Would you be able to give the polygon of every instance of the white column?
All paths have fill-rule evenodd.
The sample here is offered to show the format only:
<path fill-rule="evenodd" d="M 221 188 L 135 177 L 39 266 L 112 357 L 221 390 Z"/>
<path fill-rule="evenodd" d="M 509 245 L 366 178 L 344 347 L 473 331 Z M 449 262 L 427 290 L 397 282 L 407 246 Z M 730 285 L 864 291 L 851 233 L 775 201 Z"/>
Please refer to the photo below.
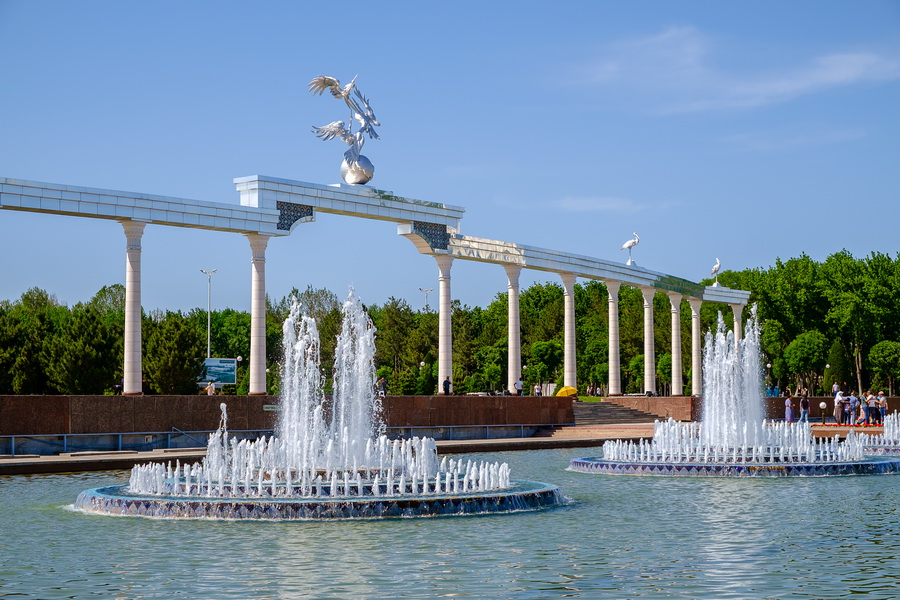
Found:
<path fill-rule="evenodd" d="M 575 311 L 575 291 L 574 287 L 576 279 L 575 275 L 571 273 L 561 273 L 564 291 L 564 386 L 569 386 L 577 389 L 576 358 L 576 334 Z"/>
<path fill-rule="evenodd" d="M 642 286 L 641 289 L 644 301 L 644 392 L 649 391 L 656 394 L 655 375 L 655 351 L 653 298 L 656 292 L 655 288 Z"/>
<path fill-rule="evenodd" d="M 743 304 L 730 304 L 734 317 L 734 329 L 733 331 L 736 347 L 742 339 L 742 313 L 744 306 Z"/>
<path fill-rule="evenodd" d="M 609 337 L 608 358 L 609 374 L 608 395 L 617 396 L 622 394 L 621 381 L 620 352 L 619 317 L 618 302 L 618 295 L 621 283 L 617 281 L 604 281 L 608 294 L 608 321 Z"/>
<path fill-rule="evenodd" d="M 126 271 L 124 347 L 123 386 L 123 395 L 142 395 L 142 350 L 141 319 L 142 315 L 141 306 L 141 239 L 146 223 L 128 220 L 121 221 L 126 235 Z"/>
<path fill-rule="evenodd" d="M 450 394 L 453 394 L 452 335 L 451 275 L 450 273 L 453 260 L 453 257 L 446 255 L 434 255 L 439 271 L 439 329 L 438 338 L 439 392 L 443 394 L 443 383 L 447 377 L 451 378 Z"/>
<path fill-rule="evenodd" d="M 700 310 L 702 305 L 702 300 L 697 298 L 687 298 L 691 308 L 692 328 L 692 343 L 691 362 L 692 384 L 692 395 L 697 396 L 702 395 L 702 358 Z"/>
<path fill-rule="evenodd" d="M 521 342 L 519 296 L 519 278 L 522 267 L 518 265 L 504 265 L 508 280 L 508 379 L 507 390 L 515 391 L 515 385 L 521 376 Z"/>
<path fill-rule="evenodd" d="M 249 391 L 250 395 L 267 395 L 266 360 L 266 320 L 265 253 L 268 241 L 270 236 L 258 234 L 246 234 L 250 244 L 252 254 L 251 263 L 251 320 L 249 365 L 250 373 Z"/>
<path fill-rule="evenodd" d="M 671 395 L 675 396 L 683 396 L 682 368 L 681 333 L 681 321 L 680 314 L 682 295 L 675 292 L 667 292 L 672 307 L 671 324 L 671 335 L 672 381 Z"/>

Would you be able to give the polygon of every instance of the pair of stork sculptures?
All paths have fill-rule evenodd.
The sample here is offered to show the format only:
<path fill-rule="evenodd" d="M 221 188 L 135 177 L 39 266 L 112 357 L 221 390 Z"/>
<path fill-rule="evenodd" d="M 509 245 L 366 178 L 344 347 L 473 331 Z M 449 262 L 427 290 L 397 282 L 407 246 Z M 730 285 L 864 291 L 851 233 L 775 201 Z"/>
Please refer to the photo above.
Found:
<path fill-rule="evenodd" d="M 638 245 L 640 243 L 640 239 L 637 233 L 633 231 L 633 238 L 629 239 L 621 246 L 620 250 L 628 250 L 629 254 L 629 258 L 626 264 L 629 266 L 635 265 L 631 252 L 633 247 Z M 719 258 L 716 258 L 716 263 L 712 268 L 710 274 L 711 277 L 715 277 L 715 281 L 714 286 L 718 286 L 718 275 L 721 265 Z"/>

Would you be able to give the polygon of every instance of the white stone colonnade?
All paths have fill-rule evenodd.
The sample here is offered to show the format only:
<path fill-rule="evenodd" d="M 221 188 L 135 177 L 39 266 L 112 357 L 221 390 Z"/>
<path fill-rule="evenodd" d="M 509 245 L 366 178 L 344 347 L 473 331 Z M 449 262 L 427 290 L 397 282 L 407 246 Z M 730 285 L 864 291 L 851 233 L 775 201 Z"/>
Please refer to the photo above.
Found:
<path fill-rule="evenodd" d="M 177 226 L 243 234 L 251 246 L 251 323 L 249 364 L 250 394 L 266 394 L 265 255 L 270 238 L 289 236 L 297 225 L 314 221 L 317 212 L 396 222 L 399 234 L 408 238 L 422 254 L 433 255 L 438 267 L 439 299 L 439 384 L 452 375 L 451 267 L 455 259 L 501 264 L 506 271 L 508 296 L 508 387 L 512 390 L 522 374 L 519 305 L 519 276 L 524 268 L 559 274 L 564 287 L 564 384 L 577 388 L 575 286 L 578 277 L 603 281 L 609 293 L 609 395 L 622 394 L 621 378 L 618 295 L 622 285 L 640 288 L 644 299 L 645 391 L 656 392 L 653 329 L 653 297 L 659 291 L 668 294 L 672 308 L 673 395 L 682 393 L 681 371 L 680 302 L 686 298 L 691 308 L 691 342 L 692 394 L 702 393 L 700 370 L 700 306 L 703 301 L 722 302 L 733 306 L 736 340 L 740 340 L 741 313 L 750 293 L 723 287 L 703 286 L 680 278 L 606 260 L 496 240 L 460 235 L 459 224 L 465 209 L 446 204 L 408 199 L 366 186 L 322 185 L 270 177 L 252 176 L 235 179 L 241 205 L 214 203 L 148 194 L 0 178 L 0 209 L 19 210 L 120 221 L 126 236 L 126 280 L 123 394 L 142 394 L 141 319 L 141 239 L 147 225 Z"/>

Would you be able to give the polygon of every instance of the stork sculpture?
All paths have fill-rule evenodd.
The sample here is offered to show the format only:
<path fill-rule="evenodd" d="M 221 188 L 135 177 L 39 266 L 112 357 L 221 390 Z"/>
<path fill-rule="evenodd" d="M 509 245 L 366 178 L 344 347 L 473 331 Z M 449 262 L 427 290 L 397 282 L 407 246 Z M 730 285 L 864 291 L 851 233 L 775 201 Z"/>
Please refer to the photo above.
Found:
<path fill-rule="evenodd" d="M 323 141 L 339 138 L 351 147 L 344 154 L 344 160 L 341 167 L 342 178 L 349 184 L 366 184 L 374 174 L 374 166 L 369 159 L 361 154 L 366 135 L 372 139 L 380 139 L 374 128 L 380 125 L 366 97 L 360 91 L 355 84 L 358 75 L 343 87 L 338 79 L 327 76 L 318 76 L 309 83 L 309 91 L 315 95 L 322 95 L 327 89 L 334 98 L 342 100 L 350 110 L 350 117 L 347 123 L 341 120 L 332 122 L 323 126 L 314 126 L 312 132 Z M 354 120 L 359 124 L 359 128 L 355 133 L 353 129 Z"/>
<path fill-rule="evenodd" d="M 715 276 L 715 281 L 713 287 L 719 287 L 718 279 L 718 275 L 721 265 L 719 258 L 716 258 L 716 264 L 711 268 L 710 276 Z"/>
<path fill-rule="evenodd" d="M 627 249 L 629 253 L 629 258 L 625 265 L 632 266 L 636 264 L 633 259 L 631 254 L 632 248 L 640 243 L 640 239 L 637 233 L 635 231 L 633 234 L 633 238 L 628 240 L 621 246 L 620 250 L 624 250 Z"/>

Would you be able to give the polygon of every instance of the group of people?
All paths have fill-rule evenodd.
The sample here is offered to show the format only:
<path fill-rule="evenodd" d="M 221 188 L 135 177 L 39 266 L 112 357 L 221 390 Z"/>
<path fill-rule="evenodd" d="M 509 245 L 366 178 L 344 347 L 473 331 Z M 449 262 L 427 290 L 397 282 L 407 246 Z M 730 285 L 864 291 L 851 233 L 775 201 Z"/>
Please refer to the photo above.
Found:
<path fill-rule="evenodd" d="M 858 397 L 852 391 L 845 395 L 843 391 L 837 389 L 834 400 L 834 417 L 836 423 L 846 425 L 867 425 L 883 424 L 884 418 L 887 412 L 887 398 L 882 390 L 876 395 L 868 391 Z"/>

